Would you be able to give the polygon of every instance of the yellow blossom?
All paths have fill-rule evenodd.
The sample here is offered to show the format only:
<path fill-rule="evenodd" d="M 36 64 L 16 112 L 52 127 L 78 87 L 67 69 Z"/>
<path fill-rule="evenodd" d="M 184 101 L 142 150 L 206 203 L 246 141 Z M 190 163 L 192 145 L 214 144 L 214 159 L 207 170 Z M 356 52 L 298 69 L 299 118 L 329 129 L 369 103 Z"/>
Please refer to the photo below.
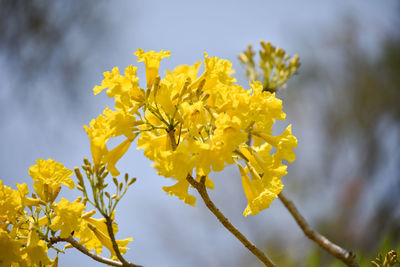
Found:
<path fill-rule="evenodd" d="M 22 214 L 24 209 L 23 200 L 20 192 L 9 187 L 4 185 L 2 180 L 0 180 L 0 229 L 2 228 L 4 229 L 11 223 L 15 222 L 18 216 Z"/>
<path fill-rule="evenodd" d="M 252 179 L 250 179 L 245 170 L 240 164 L 238 164 L 239 170 L 241 174 L 242 179 L 242 183 L 245 194 L 248 201 L 248 204 L 243 214 L 245 216 L 258 214 L 261 211 L 269 207 L 271 203 L 283 189 L 283 185 L 279 177 L 269 177 L 261 178 L 255 171 L 250 171 Z"/>
<path fill-rule="evenodd" d="M 75 188 L 74 187 L 74 182 L 70 177 L 73 173 L 72 171 L 64 167 L 64 165 L 55 161 L 52 159 L 45 160 L 43 159 L 39 159 L 36 161 L 37 165 L 34 165 L 29 168 L 29 174 L 34 181 L 40 181 L 51 186 L 54 185 L 58 185 L 63 184 L 67 186 L 71 189 Z"/>
<path fill-rule="evenodd" d="M 107 107 L 102 114 L 99 115 L 97 119 L 93 119 L 88 126 L 84 125 L 84 128 L 88 135 L 90 140 L 90 144 L 93 161 L 94 165 L 99 165 L 101 162 L 104 156 L 108 151 L 106 144 L 109 138 L 113 137 L 113 132 L 108 119 L 107 120 L 107 115 L 111 112 Z"/>
<path fill-rule="evenodd" d="M 25 254 L 24 257 L 29 266 L 45 266 L 51 263 L 51 260 L 48 258 L 47 253 L 48 250 L 46 242 L 42 240 L 40 240 L 38 235 L 36 231 L 32 226 L 31 228 L 28 237 L 27 244 L 23 251 L 27 254 Z"/>
<path fill-rule="evenodd" d="M 23 262 L 22 255 L 21 246 L 20 242 L 19 242 L 13 238 L 11 236 L 7 231 L 0 228 L 0 266 L 10 266 L 14 263 L 18 263 Z"/>
<path fill-rule="evenodd" d="M 17 183 L 16 185 L 20 194 L 24 206 L 33 206 L 46 205 L 46 204 L 47 203 L 40 199 L 26 197 L 29 193 L 29 192 L 27 184 L 23 183 L 24 184 L 19 184 Z"/>
<path fill-rule="evenodd" d="M 121 173 L 116 169 L 115 165 L 120 158 L 125 154 L 131 144 L 133 140 L 133 139 L 130 140 L 128 139 L 107 153 L 104 158 L 104 163 L 108 164 L 107 165 L 107 168 L 113 176 L 117 176 Z"/>
<path fill-rule="evenodd" d="M 61 184 L 67 185 L 71 189 L 75 187 L 73 180 L 69 177 L 74 173 L 72 171 L 64 167 L 64 165 L 55 161 L 52 159 L 45 160 L 43 159 L 39 159 L 36 161 L 37 165 L 34 165 L 29 168 L 29 174 L 35 182 L 34 183 L 34 189 L 37 194 L 42 200 L 47 201 L 54 201 L 58 194 L 61 188 Z"/>
<path fill-rule="evenodd" d="M 189 182 L 185 180 L 180 180 L 174 185 L 166 187 L 162 187 L 163 190 L 167 192 L 167 194 L 176 196 L 180 199 L 184 201 L 185 203 L 190 205 L 193 206 L 195 205 L 196 198 L 193 196 L 189 194 L 188 195 Z"/>
<path fill-rule="evenodd" d="M 274 136 L 262 133 L 258 133 L 256 134 L 265 140 L 265 141 L 274 146 L 278 149 L 277 150 L 276 156 L 278 160 L 285 159 L 289 161 L 289 162 L 293 162 L 295 159 L 295 155 L 293 149 L 297 147 L 297 139 L 296 137 L 292 135 L 291 125 L 290 124 L 282 134 L 278 136 Z"/>
<path fill-rule="evenodd" d="M 101 84 L 101 86 L 95 86 L 93 90 L 95 95 L 99 93 L 104 89 L 108 88 L 107 95 L 115 98 L 115 104 L 117 109 L 121 110 L 134 108 L 135 105 L 141 105 L 144 100 L 144 91 L 140 89 L 138 83 L 139 79 L 136 75 L 137 71 L 137 67 L 130 66 L 125 69 L 125 76 L 121 75 L 119 71 L 118 67 L 113 68 L 112 72 L 104 72 L 104 79 Z"/>
<path fill-rule="evenodd" d="M 146 72 L 147 88 L 151 88 L 153 85 L 155 80 L 158 75 L 158 71 L 160 63 L 163 58 L 171 56 L 170 55 L 170 51 L 165 51 L 161 50 L 160 52 L 150 51 L 146 52 L 142 49 L 138 49 L 134 54 L 138 57 L 137 61 L 140 62 L 144 62 L 146 68 Z"/>
<path fill-rule="evenodd" d="M 60 236 L 64 238 L 70 236 L 73 231 L 78 231 L 80 226 L 82 213 L 85 208 L 83 204 L 77 201 L 71 202 L 64 198 L 62 198 L 60 202 L 54 205 L 55 218 L 53 219 L 50 227 L 56 231 L 61 230 Z"/>
<path fill-rule="evenodd" d="M 135 127 L 138 124 L 134 116 L 129 114 L 124 111 L 120 110 L 115 111 L 111 110 L 107 107 L 103 112 L 103 114 L 99 115 L 97 119 L 91 121 L 88 128 L 85 124 L 84 128 L 89 137 L 94 166 L 100 166 L 101 163 L 107 164 L 108 170 L 114 175 L 118 175 L 119 173 L 115 166 L 117 162 L 125 153 L 138 133 L 134 133 Z M 112 137 L 120 136 L 125 135 L 128 139 L 123 142 L 111 151 L 108 150 L 107 144 L 108 140 Z"/>
<path fill-rule="evenodd" d="M 100 245 L 104 246 L 109 250 L 111 254 L 110 258 L 115 260 L 117 259 L 112 243 L 110 236 L 109 236 L 105 219 L 97 219 L 89 217 L 90 218 L 85 218 L 87 225 L 93 233 L 96 239 L 89 240 L 84 245 L 89 249 L 95 249 L 97 253 L 101 253 L 102 248 Z M 130 238 L 126 238 L 128 239 L 116 240 L 116 242 L 121 253 L 121 254 L 125 254 L 128 249 L 126 246 L 134 239 Z M 114 236 L 118 230 L 117 225 L 113 222 L 113 227 Z"/>

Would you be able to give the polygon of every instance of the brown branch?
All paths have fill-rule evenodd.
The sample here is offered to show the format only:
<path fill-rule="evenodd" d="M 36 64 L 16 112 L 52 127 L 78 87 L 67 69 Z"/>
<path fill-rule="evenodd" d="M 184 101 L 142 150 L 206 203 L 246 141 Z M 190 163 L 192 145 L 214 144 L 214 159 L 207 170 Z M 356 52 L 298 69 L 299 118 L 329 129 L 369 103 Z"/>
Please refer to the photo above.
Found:
<path fill-rule="evenodd" d="M 166 131 L 168 132 L 167 133 L 171 142 L 171 146 L 173 151 L 175 151 L 177 147 L 177 144 L 175 138 L 175 129 L 170 129 Z"/>
<path fill-rule="evenodd" d="M 120 261 L 122 264 L 122 266 L 133 267 L 141 267 L 138 265 L 136 265 L 132 263 L 127 262 L 123 256 L 121 254 L 117 243 L 115 239 L 115 237 L 112 226 L 113 221 L 112 220 L 109 216 L 105 216 L 108 233 L 112 243 L 114 252 L 115 252 L 117 257 Z"/>
<path fill-rule="evenodd" d="M 259 249 L 252 243 L 234 226 L 230 222 L 215 205 L 210 199 L 205 186 L 205 181 L 206 177 L 202 175 L 200 182 L 197 182 L 189 173 L 186 179 L 199 193 L 207 207 L 217 218 L 225 228 L 233 234 L 239 241 L 265 265 L 269 267 L 275 267 L 275 264 Z M 177 144 L 175 138 L 175 129 L 168 129 L 167 133 L 171 142 L 171 146 L 173 151 L 177 149 Z"/>
<path fill-rule="evenodd" d="M 90 257 L 96 261 L 112 266 L 124 267 L 123 263 L 115 261 L 112 260 L 101 256 L 96 254 L 96 253 L 90 251 L 80 244 L 71 236 L 70 236 L 66 238 L 62 238 L 59 236 L 54 237 L 50 238 L 50 243 L 53 244 L 60 242 L 67 242 L 80 251 L 84 254 Z"/>
<path fill-rule="evenodd" d="M 285 206 L 289 211 L 296 221 L 297 223 L 303 231 L 305 235 L 316 243 L 325 250 L 335 257 L 339 259 L 349 266 L 352 267 L 359 267 L 355 254 L 340 247 L 329 240 L 318 232 L 312 228 L 310 226 L 299 212 L 293 202 L 282 192 L 279 195 L 280 200 L 282 201 Z"/>
<path fill-rule="evenodd" d="M 201 181 L 198 182 L 190 175 L 187 176 L 187 181 L 198 191 L 204 202 L 210 211 L 214 214 L 224 227 L 232 233 L 241 243 L 261 261 L 267 266 L 272 267 L 276 265 L 259 249 L 252 243 L 234 226 L 230 222 L 215 205 L 210 199 L 205 186 L 205 176 L 201 177 Z"/>

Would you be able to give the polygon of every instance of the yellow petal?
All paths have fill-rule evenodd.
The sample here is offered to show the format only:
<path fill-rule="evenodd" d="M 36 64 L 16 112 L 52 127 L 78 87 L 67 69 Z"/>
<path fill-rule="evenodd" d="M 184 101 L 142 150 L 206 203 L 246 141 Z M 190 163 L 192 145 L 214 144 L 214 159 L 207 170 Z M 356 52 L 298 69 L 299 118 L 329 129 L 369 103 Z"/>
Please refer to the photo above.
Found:
<path fill-rule="evenodd" d="M 185 202 L 187 204 L 194 206 L 196 201 L 196 198 L 188 193 L 189 186 L 189 182 L 185 180 L 180 180 L 174 185 L 166 187 L 162 187 L 162 189 L 170 195 L 174 195 Z"/>
<path fill-rule="evenodd" d="M 107 168 L 113 176 L 118 176 L 120 173 L 116 168 L 115 166 L 118 161 L 126 152 L 129 148 L 131 144 L 134 139 L 127 139 L 119 145 L 107 153 L 104 158 L 104 163 L 108 164 L 107 165 Z"/>

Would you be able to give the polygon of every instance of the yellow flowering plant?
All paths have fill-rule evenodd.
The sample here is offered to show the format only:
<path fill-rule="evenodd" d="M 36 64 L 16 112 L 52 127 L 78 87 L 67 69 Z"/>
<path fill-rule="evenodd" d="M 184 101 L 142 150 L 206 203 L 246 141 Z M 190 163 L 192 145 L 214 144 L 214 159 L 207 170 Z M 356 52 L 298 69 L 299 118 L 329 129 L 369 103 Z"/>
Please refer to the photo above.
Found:
<path fill-rule="evenodd" d="M 125 175 L 123 181 L 117 180 L 120 173 L 116 165 L 137 137 L 137 145 L 152 162 L 159 175 L 176 180 L 175 185 L 162 187 L 166 193 L 177 197 L 187 204 L 194 206 L 197 198 L 187 192 L 190 187 L 196 189 L 206 205 L 222 224 L 228 230 L 266 266 L 275 266 L 267 256 L 234 227 L 209 198 L 208 189 L 214 189 L 214 173 L 221 171 L 228 165 L 237 164 L 247 202 L 243 215 L 255 215 L 269 207 L 278 196 L 303 228 L 307 225 L 290 200 L 282 193 L 283 185 L 281 178 L 288 172 L 285 162 L 292 162 L 296 159 L 293 149 L 298 146 L 290 124 L 280 135 L 271 134 L 275 120 L 285 120 L 286 116 L 282 109 L 282 101 L 274 94 L 296 71 L 300 64 L 298 56 L 291 58 L 283 50 L 261 41 L 259 72 L 254 57 L 255 53 L 250 46 L 239 58 L 245 66 L 250 83 L 247 89 L 237 84 L 233 74 L 231 62 L 204 54 L 204 60 L 190 65 L 181 65 L 166 73 L 163 79 L 159 74 L 159 67 L 162 59 L 171 55 L 169 51 L 145 51 L 138 49 L 135 53 L 138 62 L 144 62 L 146 73 L 146 87 L 140 88 L 137 67 L 128 66 L 122 75 L 117 67 L 104 74 L 104 80 L 92 90 L 95 95 L 105 90 L 108 96 L 114 99 L 114 108 L 106 107 L 101 115 L 83 127 L 89 137 L 92 162 L 85 158 L 81 169 L 77 167 L 72 171 L 52 159 L 40 159 L 28 170 L 34 182 L 32 197 L 28 197 L 29 191 L 26 184 L 17 184 L 18 191 L 6 186 L 0 181 L 0 266 L 57 266 L 59 253 L 64 253 L 67 248 L 75 248 L 97 261 L 112 266 L 139 266 L 126 260 L 123 256 L 132 238 L 116 240 L 117 227 L 114 216 L 117 205 L 136 179 Z M 345 262 L 358 266 L 353 256 L 345 250 L 337 252 L 338 246 L 328 241 L 321 246 Z M 71 177 L 74 172 L 77 179 L 76 189 L 83 194 L 72 202 L 63 197 L 57 202 L 63 184 L 71 190 L 76 187 Z M 108 141 L 117 137 L 124 140 L 111 149 Z M 318 243 L 323 237 L 314 232 L 309 237 Z M 50 248 L 57 252 L 56 259 L 50 259 L 47 254 Z M 100 256 L 104 246 L 110 251 L 110 258 Z M 59 242 L 68 242 L 62 250 L 54 245 Z M 115 184 L 115 193 L 110 193 L 109 184 Z M 97 211 L 103 218 L 92 218 Z M 95 209 L 87 211 L 89 202 Z M 199 73 L 202 63 L 205 71 Z"/>
<path fill-rule="evenodd" d="M 78 189 L 84 192 L 83 196 L 71 202 L 63 197 L 57 202 L 56 200 L 62 188 L 61 183 L 71 189 L 75 188 L 75 183 L 71 178 L 73 172 L 52 159 L 38 159 L 36 165 L 29 167 L 29 174 L 34 182 L 33 184 L 34 192 L 31 197 L 27 197 L 29 190 L 27 184 L 17 184 L 18 191 L 0 183 L 0 266 L 58 266 L 58 254 L 64 253 L 67 248 L 74 247 L 100 261 L 113 266 L 122 266 L 118 260 L 127 250 L 127 245 L 132 239 L 115 240 L 115 234 L 118 229 L 113 217 L 114 210 L 118 202 L 126 192 L 127 188 L 134 182 L 135 178 L 128 180 L 127 175 L 124 183 L 118 183 L 116 196 L 109 197 L 108 207 L 104 206 L 103 196 L 111 195 L 103 190 L 108 186 L 103 182 L 108 173 L 103 164 L 94 172 L 88 170 L 90 163 L 86 158 L 83 167 L 87 171 L 93 193 L 94 201 L 88 198 L 86 189 L 79 168 L 74 168 L 78 179 Z M 91 217 L 97 212 L 93 210 L 85 212 L 88 200 L 103 216 L 102 220 Z M 103 247 L 107 248 L 111 254 L 110 259 L 100 257 Z M 70 243 L 61 250 L 53 245 L 61 241 Z M 54 249 L 57 255 L 53 260 L 48 257 L 49 249 Z M 113 181 L 117 181 L 116 176 Z M 126 266 L 136 266 L 132 264 Z"/>

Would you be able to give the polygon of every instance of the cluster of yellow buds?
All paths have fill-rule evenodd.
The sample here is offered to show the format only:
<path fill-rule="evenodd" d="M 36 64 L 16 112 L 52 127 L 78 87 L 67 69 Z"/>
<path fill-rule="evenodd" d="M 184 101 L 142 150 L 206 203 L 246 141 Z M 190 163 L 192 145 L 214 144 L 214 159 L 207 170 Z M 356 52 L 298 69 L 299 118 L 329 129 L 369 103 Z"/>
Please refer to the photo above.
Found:
<path fill-rule="evenodd" d="M 189 174 L 199 180 L 201 176 L 206 176 L 206 186 L 212 189 L 214 185 L 209 176 L 212 170 L 217 172 L 222 170 L 228 165 L 236 162 L 239 166 L 245 193 L 248 199 L 248 206 L 243 215 L 255 214 L 268 207 L 271 202 L 283 188 L 280 178 L 286 174 L 286 167 L 282 162 L 283 158 L 290 162 L 295 159 L 293 148 L 297 146 L 297 140 L 291 133 L 291 125 L 280 135 L 272 136 L 272 127 L 275 120 L 285 120 L 285 115 L 282 110 L 282 101 L 275 97 L 275 94 L 265 90 L 260 82 L 251 82 L 249 91 L 238 85 L 232 75 L 232 65 L 229 61 L 204 55 L 204 73 L 198 74 L 202 61 L 191 65 L 182 65 L 168 72 L 163 79 L 157 74 L 161 59 L 171 56 L 169 51 L 147 52 L 139 49 L 135 54 L 140 62 L 145 62 L 147 84 L 146 89 L 140 88 L 136 74 L 138 67 L 128 66 L 125 70 L 125 75 L 120 74 L 118 68 L 104 74 L 104 79 L 101 85 L 94 88 L 95 95 L 107 88 L 107 95 L 115 99 L 115 110 L 107 108 L 96 120 L 92 120 L 89 127 L 85 127 L 91 141 L 94 164 L 105 164 L 113 176 L 118 174 L 115 164 L 127 150 L 134 138 L 138 135 L 138 149 L 144 149 L 144 155 L 154 162 L 153 166 L 158 170 L 159 175 L 175 179 L 178 183 L 163 188 L 168 194 L 177 196 L 187 204 L 195 205 L 195 197 L 188 193 L 189 183 L 186 178 Z M 287 58 L 279 49 L 274 51 L 274 56 L 264 56 L 264 63 L 272 57 L 276 57 L 276 69 L 283 73 L 283 61 Z M 118 136 L 125 136 L 125 141 L 109 151 L 106 144 L 109 139 Z M 280 82 L 284 74 L 275 74 L 274 82 Z"/>
<path fill-rule="evenodd" d="M 391 250 L 387 252 L 385 256 L 382 256 L 382 254 L 380 252 L 374 261 L 371 261 L 371 264 L 375 267 L 385 267 L 398 266 L 400 263 L 400 261 L 398 260 L 396 251 L 392 250 Z"/>
<path fill-rule="evenodd" d="M 263 87 L 265 91 L 275 92 L 280 87 L 294 74 L 295 74 L 300 65 L 298 54 L 292 57 L 286 54 L 284 50 L 278 47 L 273 46 L 270 42 L 265 42 L 261 41 L 261 49 L 259 52 L 260 59 L 259 66 L 262 72 Z M 261 75 L 257 69 L 254 59 L 255 53 L 253 50 L 251 45 L 249 45 L 247 50 L 238 56 L 240 61 L 245 67 L 247 77 L 252 81 L 259 80 Z"/>

